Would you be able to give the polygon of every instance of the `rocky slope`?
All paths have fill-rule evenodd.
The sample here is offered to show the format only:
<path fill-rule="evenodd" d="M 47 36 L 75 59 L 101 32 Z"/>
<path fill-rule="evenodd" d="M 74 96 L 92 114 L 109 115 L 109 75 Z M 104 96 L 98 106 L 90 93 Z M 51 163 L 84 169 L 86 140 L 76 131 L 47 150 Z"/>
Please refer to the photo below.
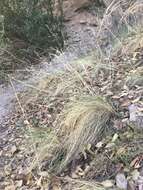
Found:
<path fill-rule="evenodd" d="M 106 26 L 101 32 L 100 25 L 103 15 L 97 16 L 97 9 L 93 9 L 91 1 L 76 1 L 72 1 L 65 10 L 65 20 L 66 30 L 69 36 L 65 50 L 54 58 L 50 63 L 44 61 L 39 67 L 32 70 L 30 79 L 18 82 L 18 78 L 10 76 L 11 82 L 10 86 L 6 87 L 0 86 L 0 105 L 0 134 L 0 189 L 11 190 L 19 189 L 22 190 L 51 189 L 55 190 L 68 189 L 125 189 L 142 190 L 143 186 L 142 167 L 143 158 L 142 157 L 142 129 L 136 132 L 136 127 L 142 128 L 142 98 L 143 92 L 142 85 L 142 37 L 141 33 L 136 35 L 132 35 L 124 41 L 123 45 L 115 51 L 115 55 L 110 56 L 111 51 L 114 46 L 109 43 L 113 35 L 110 35 L 108 39 L 109 30 L 107 33 Z M 54 125 L 55 118 L 62 110 L 68 100 L 69 96 L 76 97 L 82 94 L 99 95 L 106 97 L 113 103 L 117 110 L 118 116 L 113 118 L 114 132 L 110 137 L 100 142 L 96 146 L 97 159 L 92 160 L 92 153 L 88 153 L 89 160 L 83 160 L 75 166 L 73 171 L 69 166 L 67 177 L 64 173 L 61 176 L 49 178 L 49 174 L 45 170 L 47 162 L 42 163 L 37 170 L 30 171 L 34 156 L 39 154 L 35 153 L 35 147 L 29 150 L 28 147 L 34 146 L 29 141 L 29 126 L 34 125 L 36 129 L 31 128 L 35 133 L 35 129 L 42 137 L 45 133 L 45 127 Z M 105 51 L 107 56 L 97 59 L 96 56 L 90 56 L 89 52 L 97 50 L 99 47 L 107 49 Z M 78 64 L 82 62 L 82 69 L 74 66 L 73 61 Z M 136 81 L 132 76 L 135 72 L 140 73 Z M 108 26 L 118 31 L 113 25 L 117 22 L 111 22 Z M 102 64 L 93 70 L 98 61 Z M 103 181 L 102 184 L 96 183 L 96 180 Z M 80 77 L 72 77 L 76 73 Z M 7 114 L 12 111 L 11 117 Z M 84 70 L 84 72 L 80 74 L 80 70 Z M 84 66 L 85 62 L 90 64 Z M 3 120 L 5 116 L 9 117 Z M 99 45 L 103 41 L 102 46 Z M 63 83 L 65 85 L 62 90 Z M 30 132 L 31 136 L 34 132 Z M 103 23 L 106 23 L 106 18 Z M 99 34 L 101 35 L 99 40 Z M 15 98 L 18 103 L 15 102 Z M 40 131 L 44 131 L 44 134 Z"/>

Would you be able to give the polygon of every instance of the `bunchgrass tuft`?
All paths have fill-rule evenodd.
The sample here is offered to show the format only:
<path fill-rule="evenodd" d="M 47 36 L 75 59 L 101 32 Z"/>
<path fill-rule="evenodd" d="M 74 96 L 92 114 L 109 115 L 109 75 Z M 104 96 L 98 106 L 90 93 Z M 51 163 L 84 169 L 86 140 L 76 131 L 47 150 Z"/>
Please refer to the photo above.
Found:
<path fill-rule="evenodd" d="M 54 167 L 54 171 L 55 169 L 58 173 L 65 169 L 67 165 L 78 158 L 79 154 L 83 152 L 86 148 L 88 145 L 92 145 L 103 136 L 104 132 L 108 127 L 108 125 L 107 124 L 113 111 L 112 107 L 101 97 L 96 97 L 88 96 L 81 98 L 81 99 L 71 103 L 69 103 L 68 108 L 64 111 L 62 119 L 62 128 L 60 134 L 60 136 L 62 139 L 61 145 L 59 151 L 55 154 L 57 154 L 53 161 L 52 162 L 51 167 Z M 57 160 L 58 160 L 60 161 L 58 163 Z M 55 167 L 55 163 L 56 161 L 56 166 Z"/>

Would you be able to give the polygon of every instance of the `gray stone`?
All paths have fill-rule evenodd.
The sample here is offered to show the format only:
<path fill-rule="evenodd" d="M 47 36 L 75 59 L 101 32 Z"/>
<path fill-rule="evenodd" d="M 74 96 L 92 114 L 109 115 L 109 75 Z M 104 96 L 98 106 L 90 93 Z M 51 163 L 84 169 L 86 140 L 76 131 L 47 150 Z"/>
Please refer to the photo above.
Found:
<path fill-rule="evenodd" d="M 118 173 L 116 176 L 116 185 L 119 189 L 126 190 L 127 190 L 127 180 L 124 174 L 122 173 Z"/>
<path fill-rule="evenodd" d="M 131 122 L 137 127 L 141 129 L 142 127 L 143 129 L 143 114 L 140 110 L 140 106 L 135 104 L 131 104 L 128 109 L 129 109 L 129 111 L 130 119 L 129 117 L 130 122 Z"/>

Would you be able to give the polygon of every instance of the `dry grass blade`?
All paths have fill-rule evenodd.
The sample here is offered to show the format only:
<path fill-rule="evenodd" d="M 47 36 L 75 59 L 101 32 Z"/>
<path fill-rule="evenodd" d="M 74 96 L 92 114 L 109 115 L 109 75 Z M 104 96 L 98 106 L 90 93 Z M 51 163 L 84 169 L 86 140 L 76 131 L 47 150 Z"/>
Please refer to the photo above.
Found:
<path fill-rule="evenodd" d="M 126 44 L 125 43 L 122 47 L 122 53 L 127 54 L 132 53 L 138 49 L 138 48 L 142 48 L 143 46 L 143 32 L 142 28 L 138 27 L 132 27 L 132 31 L 130 32 L 130 36 L 126 39 L 128 40 L 124 40 Z"/>
<path fill-rule="evenodd" d="M 72 190 L 105 190 L 105 188 L 99 183 L 92 181 L 88 181 L 75 179 L 69 178 L 71 177 L 68 177 L 64 178 L 65 181 L 71 184 L 72 188 Z"/>
<path fill-rule="evenodd" d="M 142 86 L 143 84 L 143 67 L 139 67 L 138 69 L 134 70 L 128 74 L 126 81 L 126 85 L 129 87 L 132 87 L 137 85 L 138 86 Z"/>
<path fill-rule="evenodd" d="M 107 123 L 113 111 L 112 107 L 101 97 L 87 96 L 75 102 L 69 104 L 69 106 L 65 112 L 64 113 L 64 118 L 62 124 L 62 131 L 60 135 L 63 137 L 64 136 L 61 147 L 57 154 L 56 159 L 54 159 L 52 163 L 54 163 L 53 164 L 55 168 L 55 161 L 57 162 L 56 171 L 56 172 L 60 172 L 64 169 L 65 169 L 67 165 L 78 157 L 79 153 L 83 152 L 89 144 L 93 145 L 98 139 L 102 137 L 103 133 L 107 127 Z M 61 160 L 58 163 L 57 160 Z M 62 155 L 62 160 L 61 158 Z"/>
<path fill-rule="evenodd" d="M 36 167 L 38 166 L 40 169 L 41 162 L 47 159 L 51 159 L 53 157 L 53 153 L 55 150 L 59 145 L 58 138 L 56 134 L 52 131 L 46 131 L 40 129 L 36 131 L 36 129 L 31 130 L 31 134 L 33 139 L 34 139 L 32 143 L 35 145 L 36 149 L 35 156 L 30 166 L 29 171 L 31 171 Z M 38 142 L 38 146 L 36 146 L 37 144 Z"/>

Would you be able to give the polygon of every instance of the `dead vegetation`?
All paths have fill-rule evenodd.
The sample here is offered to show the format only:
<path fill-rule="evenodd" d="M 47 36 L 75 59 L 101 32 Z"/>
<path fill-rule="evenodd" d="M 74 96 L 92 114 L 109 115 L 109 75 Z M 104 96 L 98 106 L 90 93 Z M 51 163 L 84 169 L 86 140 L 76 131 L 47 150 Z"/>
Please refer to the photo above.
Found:
<path fill-rule="evenodd" d="M 137 85 L 138 86 L 142 86 L 143 84 L 143 67 L 139 67 L 135 70 L 132 70 L 128 75 L 126 81 L 127 86 L 131 87 L 129 88 L 136 86 Z"/>
<path fill-rule="evenodd" d="M 118 172 L 123 172 L 126 168 L 128 176 L 137 167 L 141 168 L 142 158 L 142 133 L 134 129 L 129 120 L 127 106 L 133 103 L 141 104 L 141 97 L 142 91 L 137 83 L 132 85 L 137 89 L 133 96 L 132 88 L 128 87 L 128 76 L 134 71 L 133 64 L 137 67 L 137 74 L 142 73 L 142 69 L 138 65 L 141 59 L 140 45 L 134 50 L 128 54 L 123 50 L 128 43 L 123 43 L 122 49 L 115 54 L 111 62 L 102 68 L 94 64 L 94 56 L 89 56 L 86 61 L 77 60 L 76 65 L 72 67 L 68 64 L 66 72 L 59 73 L 55 76 L 51 75 L 44 78 L 39 83 L 36 88 L 31 89 L 28 93 L 28 98 L 25 104 L 25 95 L 19 99 L 24 102 L 23 107 L 26 114 L 26 118 L 32 125 L 32 134 L 30 130 L 27 134 L 31 136 L 31 145 L 35 144 L 35 158 L 29 167 L 29 171 L 33 170 L 38 167 L 40 171 L 45 167 L 49 174 L 58 174 L 60 181 L 68 183 L 68 185 L 61 184 L 62 188 L 75 189 L 109 189 L 105 186 L 115 186 L 114 178 Z M 121 84 L 118 90 L 113 90 L 120 80 L 126 82 Z M 94 183 L 94 179 L 106 182 L 98 185 Z M 114 104 L 117 116 L 113 110 L 112 104 Z M 106 96 L 108 101 L 101 97 Z M 110 120 L 110 115 L 115 116 Z M 66 174 L 71 177 L 66 179 Z M 113 129 L 108 133 L 109 128 Z M 124 60 L 122 55 L 126 55 Z M 128 64 L 126 58 L 130 60 Z"/>
<path fill-rule="evenodd" d="M 86 97 L 74 103 L 71 103 L 66 111 L 64 118 L 62 120 L 62 124 L 63 126 L 60 132 L 62 137 L 62 143 L 54 159 L 57 163 L 56 167 L 54 161 L 52 161 L 52 164 L 55 168 L 56 173 L 61 173 L 67 166 L 69 164 L 74 161 L 78 158 L 80 153 L 84 153 L 89 146 L 91 146 L 101 138 L 103 138 L 103 134 L 107 129 L 108 128 L 107 123 L 108 122 L 112 112 L 113 112 L 112 107 L 104 100 L 100 97 Z M 63 157 L 61 161 L 60 156 L 62 153 Z"/>
<path fill-rule="evenodd" d="M 142 129 L 137 130 L 136 125 L 132 125 L 130 112 L 128 106 L 138 104 L 138 112 L 142 115 L 142 108 L 143 104 L 142 99 L 142 66 L 140 66 L 142 62 L 142 50 L 143 46 L 142 39 L 142 31 L 132 28 L 134 32 L 130 32 L 126 38 L 118 39 L 119 45 L 115 46 L 112 43 L 113 53 L 109 52 L 108 56 L 102 52 L 96 54 L 93 53 L 89 56 L 75 61 L 75 64 L 68 64 L 63 72 L 52 75 L 48 75 L 38 82 L 36 86 L 31 86 L 29 91 L 17 96 L 20 106 L 16 120 L 20 121 L 26 132 L 25 140 L 28 142 L 29 149 L 26 148 L 29 154 L 31 150 L 33 160 L 29 163 L 26 175 L 28 179 L 25 183 L 32 189 L 33 182 L 42 189 L 47 187 L 55 189 L 87 190 L 121 189 L 117 182 L 116 177 L 118 173 L 123 175 L 125 179 L 125 185 L 131 181 L 139 187 L 138 181 L 133 179 L 134 175 L 131 173 L 137 170 L 139 178 L 142 167 L 143 157 L 142 142 L 143 144 Z M 24 116 L 20 117 L 23 110 Z M 34 177 L 29 178 L 34 172 Z"/>
<path fill-rule="evenodd" d="M 76 65 L 67 65 L 67 71 L 55 75 L 49 75 L 42 80 L 37 84 L 36 88 L 31 86 L 31 90 L 19 97 L 26 115 L 26 118 L 32 126 L 27 125 L 28 129 L 27 137 L 31 139 L 32 151 L 34 146 L 34 152 L 35 156 L 28 169 L 29 173 L 39 167 L 39 171 L 47 170 L 48 175 L 58 174 L 60 178 L 59 184 L 66 189 L 109 189 L 105 186 L 115 187 L 115 181 L 111 182 L 119 172 L 126 172 L 130 176 L 135 169 L 142 166 L 142 133 L 134 129 L 129 120 L 127 106 L 136 103 L 141 104 L 142 100 L 141 97 L 142 91 L 139 83 L 134 83 L 133 87 L 137 88 L 135 93 L 128 85 L 128 76 L 136 71 L 139 75 L 142 74 L 142 67 L 137 66 L 141 59 L 141 45 L 137 43 L 138 45 L 136 50 L 133 49 L 128 55 L 124 50 L 128 44 L 126 39 L 109 63 L 105 62 L 102 66 L 94 63 L 94 55 L 89 56 L 83 60 L 76 60 Z M 106 183 L 95 184 L 94 179 L 104 181 Z M 120 88 L 114 90 L 120 80 L 121 80 Z M 133 42 L 135 41 L 136 35 L 132 35 Z M 112 103 L 115 107 L 115 113 L 113 110 Z M 108 127 L 112 129 L 108 134 Z M 125 60 L 121 57 L 125 54 Z M 108 101 L 102 98 L 104 95 Z M 110 120 L 111 115 L 115 117 Z M 71 178 L 66 178 L 67 174 Z M 127 57 L 129 61 L 127 64 Z"/>

